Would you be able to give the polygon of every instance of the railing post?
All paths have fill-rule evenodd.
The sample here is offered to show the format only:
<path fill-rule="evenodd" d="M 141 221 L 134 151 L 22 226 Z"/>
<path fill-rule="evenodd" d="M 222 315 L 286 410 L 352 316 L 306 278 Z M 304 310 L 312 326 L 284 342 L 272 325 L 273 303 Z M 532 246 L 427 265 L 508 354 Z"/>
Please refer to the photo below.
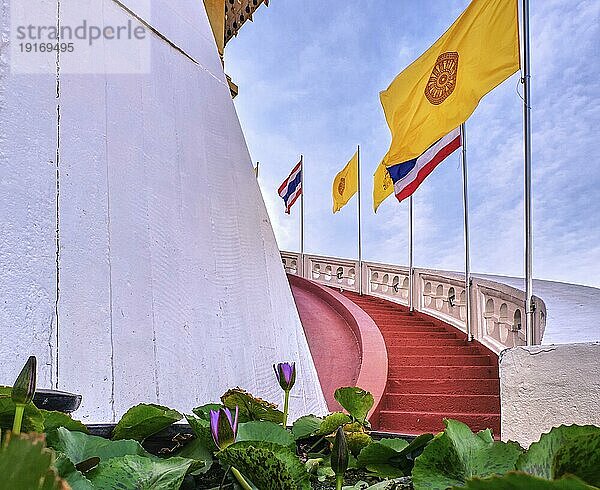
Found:
<path fill-rule="evenodd" d="M 468 318 L 470 321 L 470 330 L 471 340 L 473 339 L 478 340 L 482 331 L 482 327 L 481 323 L 483 316 L 481 310 L 481 306 L 478 300 L 478 285 L 475 279 L 471 278 L 471 285 L 467 293 L 469 296 L 470 303 L 467 312 Z"/>
<path fill-rule="evenodd" d="M 422 295 L 423 291 L 422 287 L 422 283 L 419 269 L 413 268 L 413 282 L 414 280 L 413 289 L 413 296 L 412 303 L 415 310 L 420 311 L 422 310 L 423 301 L 422 300 Z"/>

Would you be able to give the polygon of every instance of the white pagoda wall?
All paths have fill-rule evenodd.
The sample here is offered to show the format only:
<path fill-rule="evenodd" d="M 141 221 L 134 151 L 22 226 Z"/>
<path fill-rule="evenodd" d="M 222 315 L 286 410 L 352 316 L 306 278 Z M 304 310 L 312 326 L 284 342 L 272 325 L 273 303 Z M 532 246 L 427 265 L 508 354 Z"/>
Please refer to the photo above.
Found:
<path fill-rule="evenodd" d="M 214 401 L 228 388 L 238 386 L 277 402 L 281 393 L 273 378 L 271 363 L 286 360 L 299 362 L 299 376 L 291 408 L 296 412 L 324 412 L 325 402 L 283 269 L 278 249 L 201 0 L 153 1 L 150 24 L 169 40 L 151 34 L 151 70 L 142 75 L 59 73 L 57 90 L 57 75 L 14 75 L 5 56 L 0 59 L 1 154 L 0 315 L 0 383 L 11 383 L 28 354 L 38 355 L 40 386 L 82 393 L 84 402 L 76 415 L 88 422 L 111 421 L 137 402 L 156 402 L 186 411 L 203 402 Z M 138 20 L 112 0 L 102 0 L 110 14 Z M 130 0 L 123 3 L 145 20 L 141 2 Z M 2 11 L 3 31 L 8 28 L 7 11 Z"/>

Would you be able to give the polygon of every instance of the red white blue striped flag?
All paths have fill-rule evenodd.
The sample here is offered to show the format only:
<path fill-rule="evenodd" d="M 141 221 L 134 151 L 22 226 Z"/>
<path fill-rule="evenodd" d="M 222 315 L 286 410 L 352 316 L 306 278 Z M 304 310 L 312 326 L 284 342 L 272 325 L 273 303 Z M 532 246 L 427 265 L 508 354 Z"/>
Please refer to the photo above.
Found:
<path fill-rule="evenodd" d="M 302 193 L 302 161 L 300 161 L 293 169 L 288 177 L 281 185 L 278 190 L 278 193 L 283 200 L 286 208 L 285 212 L 290 215 L 290 209 Z"/>
<path fill-rule="evenodd" d="M 388 171 L 394 184 L 394 191 L 398 200 L 401 201 L 412 195 L 421 184 L 433 171 L 438 165 L 462 145 L 461 139 L 460 128 L 457 128 L 436 142 L 419 157 L 406 162 L 388 167 Z"/>

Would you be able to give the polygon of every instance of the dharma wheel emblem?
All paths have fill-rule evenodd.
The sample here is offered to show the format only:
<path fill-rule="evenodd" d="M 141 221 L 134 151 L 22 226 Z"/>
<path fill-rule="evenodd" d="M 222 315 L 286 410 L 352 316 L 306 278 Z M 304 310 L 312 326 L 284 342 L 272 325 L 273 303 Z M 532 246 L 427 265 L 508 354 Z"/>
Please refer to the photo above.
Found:
<path fill-rule="evenodd" d="M 338 187 L 338 192 L 340 196 L 343 196 L 345 190 L 346 184 L 346 179 L 343 177 L 342 177 L 339 182 Z"/>
<path fill-rule="evenodd" d="M 459 54 L 456 52 L 447 52 L 440 55 L 437 60 L 425 89 L 425 94 L 430 103 L 434 105 L 440 105 L 452 94 L 456 87 L 459 59 Z"/>

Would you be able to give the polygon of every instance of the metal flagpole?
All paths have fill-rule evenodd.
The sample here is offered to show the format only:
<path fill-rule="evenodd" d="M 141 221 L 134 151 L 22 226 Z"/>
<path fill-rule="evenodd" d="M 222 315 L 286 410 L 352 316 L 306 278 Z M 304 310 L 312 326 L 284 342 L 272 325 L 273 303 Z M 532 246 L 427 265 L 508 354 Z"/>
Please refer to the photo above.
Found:
<path fill-rule="evenodd" d="M 303 154 L 300 158 L 301 168 L 301 206 L 300 229 L 300 247 L 301 251 L 302 271 L 304 277 L 304 189 L 304 165 Z"/>
<path fill-rule="evenodd" d="M 413 253 L 413 198 L 412 194 L 409 198 L 409 308 L 410 312 L 414 311 L 413 297 L 414 283 L 414 276 Z"/>
<path fill-rule="evenodd" d="M 464 122 L 461 126 L 462 159 L 463 185 L 464 228 L 465 258 L 465 284 L 466 306 L 466 316 L 467 336 L 469 342 L 473 340 L 471 317 L 471 275 L 470 252 L 470 238 L 469 215 L 468 184 L 467 153 L 467 144 L 466 125 Z"/>
<path fill-rule="evenodd" d="M 524 48 L 523 65 L 524 103 L 524 129 L 525 151 L 525 262 L 526 302 L 525 306 L 526 318 L 526 339 L 527 345 L 533 345 L 535 341 L 534 334 L 534 312 L 535 306 L 533 296 L 532 238 L 532 187 L 531 183 L 532 177 L 531 148 L 531 108 L 530 103 L 531 99 L 530 86 L 530 13 L 529 0 L 523 0 L 523 44 Z"/>
<path fill-rule="evenodd" d="M 359 294 L 362 295 L 363 293 L 363 277 L 362 254 L 362 232 L 361 228 L 362 224 L 361 201 L 361 177 L 360 154 L 360 145 L 358 145 L 357 154 L 357 167 L 358 189 L 357 193 L 358 195 L 358 252 L 359 272 L 358 276 L 359 282 Z"/>

